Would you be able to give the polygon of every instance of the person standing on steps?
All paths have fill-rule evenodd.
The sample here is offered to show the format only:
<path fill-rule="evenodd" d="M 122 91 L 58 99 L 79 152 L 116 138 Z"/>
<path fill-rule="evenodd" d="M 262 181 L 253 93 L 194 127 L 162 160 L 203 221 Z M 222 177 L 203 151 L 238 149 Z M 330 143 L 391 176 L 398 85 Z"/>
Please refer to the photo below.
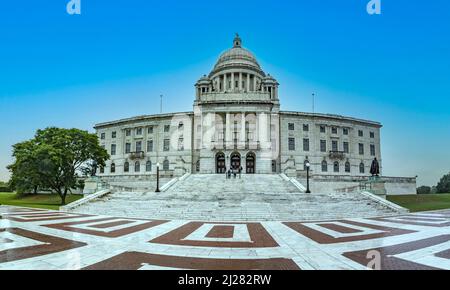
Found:
<path fill-rule="evenodd" d="M 239 168 L 239 179 L 241 179 L 241 176 L 243 168 L 241 165 Z"/>

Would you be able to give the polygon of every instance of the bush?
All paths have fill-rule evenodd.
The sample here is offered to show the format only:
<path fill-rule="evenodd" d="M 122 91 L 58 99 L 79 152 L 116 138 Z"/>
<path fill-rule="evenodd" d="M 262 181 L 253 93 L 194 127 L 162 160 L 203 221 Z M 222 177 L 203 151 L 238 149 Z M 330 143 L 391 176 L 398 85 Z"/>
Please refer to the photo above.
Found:
<path fill-rule="evenodd" d="M 8 186 L 0 186 L 0 192 L 13 192 L 13 190 Z"/>
<path fill-rule="evenodd" d="M 417 194 L 430 194 L 431 192 L 431 187 L 427 186 L 420 186 L 422 187 L 418 187 L 417 190 Z"/>
<path fill-rule="evenodd" d="M 443 176 L 439 182 L 436 187 L 437 193 L 450 193 L 450 173 L 448 174 Z"/>

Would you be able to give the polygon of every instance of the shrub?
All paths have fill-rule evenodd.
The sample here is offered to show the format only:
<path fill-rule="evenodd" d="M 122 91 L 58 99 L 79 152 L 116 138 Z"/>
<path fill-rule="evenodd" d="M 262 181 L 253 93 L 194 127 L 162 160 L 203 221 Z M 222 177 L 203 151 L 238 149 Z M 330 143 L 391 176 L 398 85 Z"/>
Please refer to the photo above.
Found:
<path fill-rule="evenodd" d="M 427 186 L 421 186 L 417 188 L 417 194 L 430 194 L 431 192 L 431 187 Z"/>
<path fill-rule="evenodd" d="M 437 193 L 450 193 L 450 173 L 448 174 L 443 176 L 439 182 L 436 187 Z"/>
<path fill-rule="evenodd" d="M 12 192 L 13 190 L 8 186 L 0 186 L 0 192 Z"/>

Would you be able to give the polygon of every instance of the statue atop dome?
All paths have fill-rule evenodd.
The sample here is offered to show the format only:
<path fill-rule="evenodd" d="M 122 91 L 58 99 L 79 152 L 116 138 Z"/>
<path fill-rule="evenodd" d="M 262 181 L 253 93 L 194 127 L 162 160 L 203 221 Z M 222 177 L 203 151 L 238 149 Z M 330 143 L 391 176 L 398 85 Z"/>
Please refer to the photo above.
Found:
<path fill-rule="evenodd" d="M 242 47 L 242 41 L 238 33 L 236 33 L 236 35 L 233 41 L 233 47 Z"/>

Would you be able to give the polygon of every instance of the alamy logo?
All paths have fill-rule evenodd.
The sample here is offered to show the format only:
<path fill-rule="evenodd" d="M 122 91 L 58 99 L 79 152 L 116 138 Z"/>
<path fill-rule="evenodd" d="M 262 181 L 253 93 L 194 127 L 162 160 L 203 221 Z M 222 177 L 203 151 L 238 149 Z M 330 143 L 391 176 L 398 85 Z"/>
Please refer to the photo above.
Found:
<path fill-rule="evenodd" d="M 379 251 L 373 250 L 368 252 L 366 258 L 369 259 L 369 264 L 368 262 L 367 268 L 375 270 L 381 270 L 381 254 Z"/>
<path fill-rule="evenodd" d="M 80 15 L 81 13 L 81 0 L 71 0 L 67 3 L 66 10 L 69 15 L 75 15 L 73 14 Z"/>
<path fill-rule="evenodd" d="M 367 13 L 370 15 L 380 15 L 381 13 L 381 0 L 370 0 L 368 4 L 367 5 Z"/>

